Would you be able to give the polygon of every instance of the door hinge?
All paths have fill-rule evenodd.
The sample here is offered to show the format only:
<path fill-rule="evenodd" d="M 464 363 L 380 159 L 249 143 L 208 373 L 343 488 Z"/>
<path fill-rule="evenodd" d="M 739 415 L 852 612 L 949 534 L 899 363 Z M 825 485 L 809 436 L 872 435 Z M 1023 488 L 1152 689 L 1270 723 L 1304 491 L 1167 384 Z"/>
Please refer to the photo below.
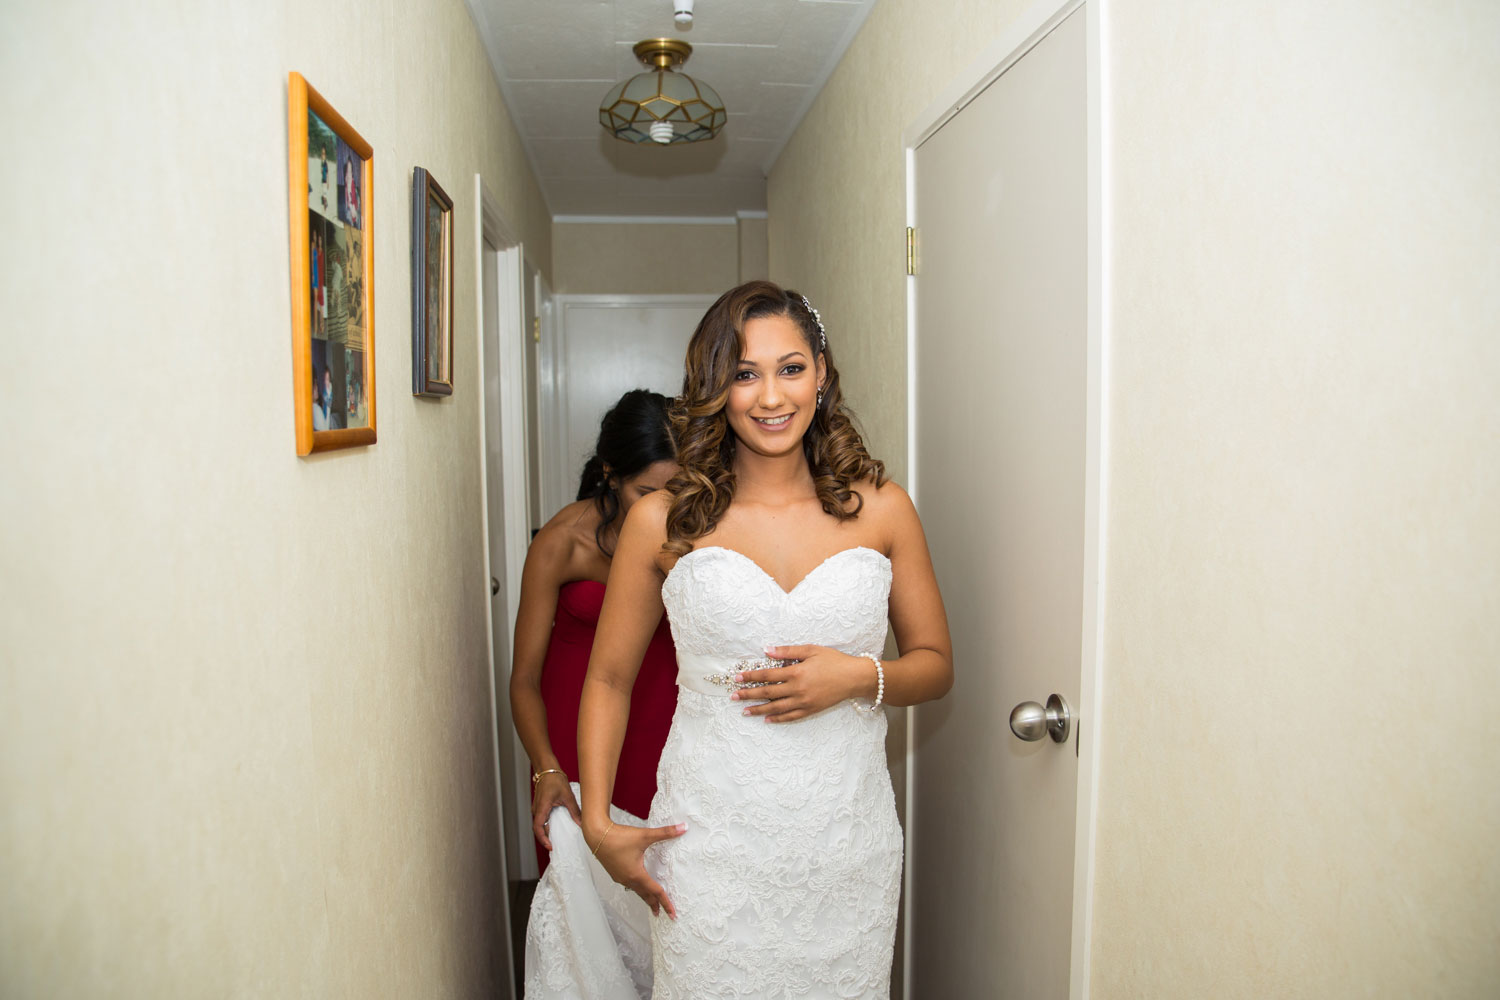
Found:
<path fill-rule="evenodd" d="M 916 231 L 914 227 L 907 227 L 906 232 L 906 274 L 912 276 L 916 274 Z"/>
<path fill-rule="evenodd" d="M 539 343 L 540 341 L 540 317 L 533 317 L 533 328 L 532 330 L 534 342 Z"/>

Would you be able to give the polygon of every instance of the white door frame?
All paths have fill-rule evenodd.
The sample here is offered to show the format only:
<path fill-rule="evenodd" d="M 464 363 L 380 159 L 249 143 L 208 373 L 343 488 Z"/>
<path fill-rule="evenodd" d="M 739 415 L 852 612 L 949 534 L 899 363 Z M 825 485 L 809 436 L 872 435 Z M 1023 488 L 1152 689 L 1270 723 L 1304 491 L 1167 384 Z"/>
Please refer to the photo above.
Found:
<path fill-rule="evenodd" d="M 1110 169 L 1105 95 L 1107 55 L 1104 42 L 1110 0 L 1039 0 L 948 84 L 935 99 L 904 131 L 907 226 L 916 227 L 915 151 L 1071 14 L 1083 8 L 1086 19 L 1088 244 L 1086 439 L 1082 672 L 1078 716 L 1080 750 L 1074 859 L 1070 1000 L 1086 1000 L 1089 994 L 1091 936 L 1103 682 L 1103 598 L 1105 581 L 1108 430 L 1109 267 L 1107 230 Z M 905 895 L 904 996 L 912 997 L 911 922 L 913 915 L 911 871 L 918 821 L 915 811 L 915 721 L 908 707 Z M 920 506 L 920 456 L 916 450 L 916 280 L 907 277 L 907 314 L 908 472 L 913 500 Z"/>
<path fill-rule="evenodd" d="M 528 544 L 526 442 L 524 391 L 523 247 L 501 214 L 496 201 L 479 174 L 475 174 L 475 225 L 477 362 L 473 385 L 478 401 L 481 514 L 486 587 L 491 576 L 505 580 L 507 635 L 514 635 L 522 569 Z M 484 330 L 486 243 L 498 249 L 499 328 L 500 430 L 502 436 L 503 524 L 493 529 L 503 531 L 505 567 L 491 566 L 486 445 L 490 415 L 485 411 L 485 348 Z M 506 829 L 504 781 L 501 772 L 500 739 L 516 741 L 511 720 L 498 718 L 498 694 L 502 685 L 508 687 L 509 676 L 500 676 L 503 661 L 497 662 L 492 602 L 486 593 L 486 644 L 489 672 L 498 829 L 502 838 L 518 837 L 518 831 Z M 496 846 L 500 859 L 504 946 L 508 961 L 504 996 L 513 996 L 516 959 L 512 947 L 508 865 L 503 841 Z M 522 801 L 517 815 L 527 817 L 527 836 L 519 840 L 523 870 L 529 853 L 529 801 Z M 518 794 L 530 787 L 524 771 L 524 749 L 514 755 Z"/>
<path fill-rule="evenodd" d="M 540 415 L 538 468 L 540 479 L 541 519 L 543 524 L 573 498 L 566 488 L 568 472 L 557 468 L 563 463 L 561 396 L 559 388 L 561 353 L 558 343 L 557 298 L 539 268 L 535 280 L 535 290 L 540 340 L 537 351 L 538 411 Z"/>

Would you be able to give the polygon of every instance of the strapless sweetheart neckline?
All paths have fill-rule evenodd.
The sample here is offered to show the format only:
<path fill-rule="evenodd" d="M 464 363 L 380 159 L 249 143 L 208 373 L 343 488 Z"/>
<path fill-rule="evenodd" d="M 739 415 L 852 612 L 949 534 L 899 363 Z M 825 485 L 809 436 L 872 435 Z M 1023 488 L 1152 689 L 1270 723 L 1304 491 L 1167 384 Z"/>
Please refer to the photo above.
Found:
<path fill-rule="evenodd" d="M 792 596 L 813 577 L 831 563 L 843 556 L 859 552 L 869 552 L 889 565 L 890 561 L 886 555 L 871 547 L 860 545 L 839 550 L 831 554 L 810 570 L 792 587 L 788 590 L 755 560 L 744 553 L 730 547 L 718 545 L 711 545 L 693 549 L 681 556 L 666 575 L 668 581 L 683 562 L 696 554 L 716 551 L 727 553 L 738 558 L 752 567 L 762 576 L 786 596 Z"/>

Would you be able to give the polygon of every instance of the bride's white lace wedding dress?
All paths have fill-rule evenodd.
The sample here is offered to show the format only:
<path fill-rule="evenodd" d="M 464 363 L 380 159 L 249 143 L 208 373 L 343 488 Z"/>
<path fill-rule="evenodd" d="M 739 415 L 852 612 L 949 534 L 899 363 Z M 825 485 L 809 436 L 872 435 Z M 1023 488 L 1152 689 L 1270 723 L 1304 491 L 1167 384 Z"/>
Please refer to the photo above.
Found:
<path fill-rule="evenodd" d="M 788 592 L 741 552 L 709 545 L 682 556 L 667 577 L 662 592 L 678 654 L 679 703 L 658 770 L 658 789 L 646 825 L 687 824 L 686 834 L 648 849 L 646 863 L 675 905 L 678 919 L 652 918 L 643 906 L 625 910 L 651 927 L 654 1000 L 702 1000 L 706 998 L 888 998 L 903 845 L 884 754 L 886 719 L 843 702 L 799 721 L 772 724 L 742 714 L 744 702 L 730 700 L 728 677 L 771 645 L 818 644 L 859 655 L 882 652 L 892 568 L 884 555 L 864 547 L 838 551 Z M 626 923 L 599 918 L 585 941 L 558 919 L 563 898 L 589 897 L 589 876 L 575 877 L 572 890 L 548 886 L 560 849 L 555 845 L 553 865 L 539 890 L 528 936 L 527 998 L 552 969 L 554 985 L 536 997 L 632 997 L 644 987 L 635 975 L 615 975 L 618 991 L 596 991 L 577 973 L 569 984 L 565 963 L 613 949 L 635 957 Z M 540 968 L 532 970 L 533 938 L 546 945 L 535 950 Z M 590 903 L 604 911 L 608 893 Z"/>

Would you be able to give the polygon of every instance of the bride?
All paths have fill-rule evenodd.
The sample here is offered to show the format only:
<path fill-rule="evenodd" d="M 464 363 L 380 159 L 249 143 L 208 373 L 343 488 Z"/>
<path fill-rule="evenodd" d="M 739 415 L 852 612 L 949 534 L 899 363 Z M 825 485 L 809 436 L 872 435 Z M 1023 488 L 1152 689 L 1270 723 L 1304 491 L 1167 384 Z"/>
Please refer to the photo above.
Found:
<path fill-rule="evenodd" d="M 620 535 L 582 696 L 579 723 L 584 844 L 611 878 L 649 905 L 654 997 L 888 997 L 903 846 L 884 754 L 885 705 L 907 706 L 943 696 L 952 685 L 951 645 L 943 606 L 919 519 L 910 500 L 867 452 L 842 402 L 839 379 L 819 316 L 803 296 L 760 280 L 726 292 L 706 313 L 688 346 L 683 393 L 672 412 L 681 468 L 665 489 L 634 504 Z M 664 608 L 677 647 L 679 696 L 646 827 L 617 822 L 608 809 L 637 669 Z M 900 656 L 882 660 L 888 621 Z"/>

